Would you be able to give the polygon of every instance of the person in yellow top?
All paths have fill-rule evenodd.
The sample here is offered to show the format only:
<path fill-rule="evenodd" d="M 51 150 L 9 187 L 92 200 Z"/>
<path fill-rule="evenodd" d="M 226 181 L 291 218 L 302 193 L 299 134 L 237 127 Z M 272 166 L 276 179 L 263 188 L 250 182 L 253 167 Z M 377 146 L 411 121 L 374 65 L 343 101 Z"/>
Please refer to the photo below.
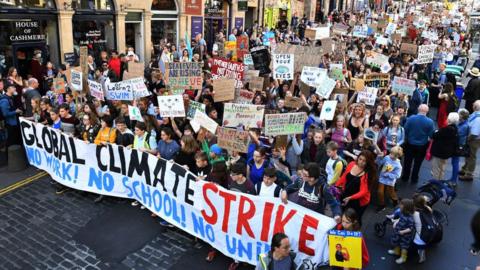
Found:
<path fill-rule="evenodd" d="M 338 150 L 338 144 L 332 141 L 327 144 L 327 154 L 329 158 L 327 162 L 325 170 L 327 174 L 327 179 L 328 185 L 334 185 L 340 177 L 345 170 L 346 168 L 346 162 L 343 158 L 339 156 L 337 152 Z"/>
<path fill-rule="evenodd" d="M 116 137 L 116 132 L 115 128 L 111 127 L 113 126 L 113 120 L 110 116 L 106 115 L 101 118 L 101 128 L 96 137 L 94 141 L 95 144 L 98 145 L 102 144 L 105 145 L 108 143 L 115 143 Z"/>

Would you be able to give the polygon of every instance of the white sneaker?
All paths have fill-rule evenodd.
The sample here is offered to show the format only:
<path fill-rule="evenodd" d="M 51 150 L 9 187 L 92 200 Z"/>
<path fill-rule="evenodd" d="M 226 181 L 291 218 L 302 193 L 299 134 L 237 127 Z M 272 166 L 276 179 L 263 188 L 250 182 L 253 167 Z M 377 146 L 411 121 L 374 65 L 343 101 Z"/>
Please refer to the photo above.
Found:
<path fill-rule="evenodd" d="M 139 202 L 137 201 L 135 201 L 131 203 L 131 206 L 138 206 L 139 204 Z"/>

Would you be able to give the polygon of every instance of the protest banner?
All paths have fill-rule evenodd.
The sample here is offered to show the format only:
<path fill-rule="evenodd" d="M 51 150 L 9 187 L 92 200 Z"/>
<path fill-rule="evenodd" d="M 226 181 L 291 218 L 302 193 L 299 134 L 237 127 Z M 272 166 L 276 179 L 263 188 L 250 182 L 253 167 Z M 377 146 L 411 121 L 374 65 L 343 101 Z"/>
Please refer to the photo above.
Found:
<path fill-rule="evenodd" d="M 336 84 L 336 81 L 328 77 L 325 77 L 325 78 L 319 85 L 316 89 L 316 93 L 320 96 L 328 99 Z"/>
<path fill-rule="evenodd" d="M 357 95 L 357 102 L 361 102 L 371 106 L 375 105 L 375 101 L 377 96 L 378 88 L 372 87 L 365 87 L 364 90 L 358 92 Z"/>
<path fill-rule="evenodd" d="M 236 41 L 225 41 L 224 44 L 224 50 L 225 58 L 230 59 L 233 61 L 237 61 L 237 46 Z"/>
<path fill-rule="evenodd" d="M 263 89 L 265 78 L 263 77 L 256 77 L 249 81 L 249 89 L 255 91 L 262 91 Z"/>
<path fill-rule="evenodd" d="M 235 88 L 243 88 L 243 83 L 244 69 L 245 67 L 243 63 L 232 61 L 225 59 L 218 58 L 214 58 L 210 60 L 211 66 L 211 73 L 214 80 L 221 78 L 230 78 L 235 79 Z"/>
<path fill-rule="evenodd" d="M 400 52 L 403 53 L 410 54 L 414 56 L 418 55 L 417 54 L 417 45 L 408 43 L 402 43 L 400 48 Z"/>
<path fill-rule="evenodd" d="M 248 36 L 242 35 L 241 35 L 237 37 L 236 44 L 236 51 L 237 59 L 240 61 L 244 61 L 244 65 L 248 65 L 244 60 L 244 55 L 249 53 L 249 40 Z"/>
<path fill-rule="evenodd" d="M 237 93 L 236 91 L 236 96 L 234 102 L 234 103 L 243 104 L 252 104 L 253 99 L 255 95 L 255 93 L 251 91 L 242 89 L 238 89 Z"/>
<path fill-rule="evenodd" d="M 276 79 L 289 80 L 293 80 L 294 72 L 294 55 L 292 54 L 274 54 L 273 57 L 273 71 L 274 69 L 273 78 Z"/>
<path fill-rule="evenodd" d="M 287 96 L 285 98 L 285 107 L 292 108 L 299 108 L 303 106 L 304 104 L 301 98 L 297 97 Z"/>
<path fill-rule="evenodd" d="M 330 27 L 317 27 L 315 33 L 315 40 L 320 40 L 325 38 L 329 38 L 330 36 Z"/>
<path fill-rule="evenodd" d="M 270 53 L 266 47 L 264 46 L 253 47 L 250 53 L 252 57 L 252 59 L 254 63 L 254 67 L 255 69 L 260 71 L 260 76 L 266 75 L 271 73 L 270 66 Z"/>
<path fill-rule="evenodd" d="M 366 25 L 355 25 L 352 32 L 352 36 L 355 37 L 363 38 L 367 38 L 368 34 L 368 26 Z"/>
<path fill-rule="evenodd" d="M 338 101 L 336 100 L 325 100 L 322 106 L 322 109 L 320 115 L 320 120 L 325 120 L 329 121 L 333 120 L 335 113 L 336 108 Z"/>
<path fill-rule="evenodd" d="M 91 144 L 67 135 L 58 130 L 20 118 L 20 124 L 23 141 L 30 164 L 49 173 L 55 181 L 73 189 L 104 195 L 135 200 L 164 220 L 178 228 L 200 239 L 231 258 L 256 266 L 260 253 L 268 252 L 271 238 L 274 232 L 282 231 L 288 234 L 292 249 L 297 253 L 295 261 L 300 266 L 306 261 L 310 264 L 325 265 L 329 262 L 328 231 L 335 226 L 334 220 L 294 203 L 284 204 L 279 200 L 236 192 L 227 190 L 213 183 L 197 180 L 195 175 L 178 164 L 135 149 L 129 149 L 117 144 L 99 145 Z"/>
<path fill-rule="evenodd" d="M 160 114 L 161 117 L 185 117 L 185 109 L 182 95 L 171 95 L 169 96 L 157 96 Z"/>
<path fill-rule="evenodd" d="M 228 101 L 232 101 L 235 97 L 235 81 L 234 79 L 222 78 L 218 78 L 220 79 L 213 80 L 213 90 L 215 91 L 214 100 L 216 102 Z"/>
<path fill-rule="evenodd" d="M 330 68 L 329 77 L 333 79 L 342 81 L 344 79 L 343 68 L 343 64 L 336 64 L 332 63 L 331 65 L 330 63 Z"/>
<path fill-rule="evenodd" d="M 316 29 L 311 28 L 307 28 L 306 30 L 305 28 L 305 38 L 308 38 L 310 40 L 315 40 L 316 34 Z"/>
<path fill-rule="evenodd" d="M 65 80 L 62 78 L 53 78 L 53 83 L 56 95 L 57 94 L 62 94 L 66 92 L 65 86 L 66 88 Z"/>
<path fill-rule="evenodd" d="M 230 127 L 237 127 L 242 126 L 246 128 L 261 128 L 263 124 L 264 106 L 260 105 L 239 104 L 229 103 L 225 103 L 223 119 L 223 126 Z"/>
<path fill-rule="evenodd" d="M 244 131 L 238 130 L 232 128 L 218 127 L 216 135 L 217 135 L 217 142 L 218 146 L 224 149 L 231 151 L 237 151 L 243 153 L 248 153 L 248 148 L 250 141 L 250 137 L 248 131 Z"/>
<path fill-rule="evenodd" d="M 325 69 L 314 67 L 304 66 L 301 73 L 300 80 L 309 86 L 313 87 L 317 87 L 327 76 L 328 69 Z"/>
<path fill-rule="evenodd" d="M 71 79 L 70 84 L 72 88 L 72 90 L 78 91 L 82 91 L 83 87 L 83 76 L 82 72 L 72 69 L 71 72 Z"/>
<path fill-rule="evenodd" d="M 418 50 L 418 54 L 416 64 L 427 64 L 432 62 L 433 60 L 435 50 L 437 46 L 438 45 L 432 44 L 434 45 L 423 45 L 419 46 Z"/>
<path fill-rule="evenodd" d="M 130 120 L 134 121 L 138 121 L 142 122 L 144 121 L 139 108 L 135 106 L 128 105 L 129 115 Z"/>
<path fill-rule="evenodd" d="M 361 269 L 363 265 L 362 264 L 362 236 L 361 232 L 340 230 L 331 230 L 329 233 L 329 244 L 330 262 L 330 266 L 334 266 L 343 268 L 354 269 Z"/>
<path fill-rule="evenodd" d="M 253 59 L 251 54 L 247 53 L 243 55 L 243 63 L 246 65 L 253 66 L 254 64 Z"/>
<path fill-rule="evenodd" d="M 119 81 L 121 82 L 111 83 L 105 83 L 106 93 L 107 99 L 110 100 L 125 100 L 125 101 L 134 99 L 134 96 L 132 86 L 129 82 L 130 81 Z"/>
<path fill-rule="evenodd" d="M 196 89 L 201 89 L 203 80 L 202 75 L 202 67 L 201 63 L 189 62 L 171 62 L 165 64 L 165 81 L 168 86 L 173 90 Z"/>
<path fill-rule="evenodd" d="M 275 114 L 271 114 L 265 115 L 265 136 L 273 136 L 293 134 L 303 134 L 303 130 L 307 116 L 304 112 L 299 113 L 291 113 Z"/>
<path fill-rule="evenodd" d="M 416 83 L 414 80 L 410 80 L 406 78 L 395 76 L 393 81 L 392 84 L 392 91 L 398 93 L 403 93 L 407 95 L 412 95 L 416 88 Z"/>
<path fill-rule="evenodd" d="M 205 113 L 206 107 L 206 105 L 202 103 L 191 100 L 189 102 L 189 106 L 187 112 L 187 119 L 192 120 L 194 117 L 197 110 L 202 112 Z"/>
<path fill-rule="evenodd" d="M 101 84 L 91 80 L 87 80 L 90 92 L 91 95 L 99 100 L 104 101 L 104 93 Z"/>
<path fill-rule="evenodd" d="M 199 110 L 196 110 L 195 113 L 194 117 L 190 123 L 195 122 L 195 124 L 200 126 L 211 132 L 213 134 L 215 134 L 218 126 L 218 123 L 212 119 L 207 115 Z"/>
<path fill-rule="evenodd" d="M 381 89 L 387 89 L 389 85 L 390 81 L 390 75 L 388 74 L 376 73 L 372 73 L 370 74 L 366 74 L 364 77 L 364 85 L 368 87 L 373 87 Z"/>
<path fill-rule="evenodd" d="M 352 77 L 350 81 L 350 88 L 351 90 L 360 91 L 364 89 L 365 85 L 365 83 L 363 79 L 358 78 L 354 78 Z"/>

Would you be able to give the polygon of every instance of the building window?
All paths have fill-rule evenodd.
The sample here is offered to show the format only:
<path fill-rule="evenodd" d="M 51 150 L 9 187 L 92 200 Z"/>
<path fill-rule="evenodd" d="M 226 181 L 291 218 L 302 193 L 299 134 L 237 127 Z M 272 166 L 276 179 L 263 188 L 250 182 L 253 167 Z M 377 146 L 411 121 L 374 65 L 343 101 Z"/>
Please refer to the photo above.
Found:
<path fill-rule="evenodd" d="M 54 0 L 0 0 L 0 7 L 5 8 L 22 8 L 29 9 L 27 8 L 42 9 L 50 9 L 54 10 L 55 9 L 55 5 Z"/>
<path fill-rule="evenodd" d="M 152 8 L 151 6 L 152 11 L 158 10 L 159 11 L 177 11 L 177 9 L 176 4 L 174 0 L 153 0 L 152 3 Z"/>
<path fill-rule="evenodd" d="M 74 9 L 87 10 L 93 10 L 108 11 L 112 11 L 114 10 L 113 3 L 109 0 L 72 0 L 72 6 Z"/>
<path fill-rule="evenodd" d="M 93 54 L 95 58 L 99 57 L 99 53 L 104 50 L 109 51 L 115 48 L 115 31 L 113 18 L 90 18 L 90 19 L 82 17 L 75 17 L 73 23 L 73 30 L 74 44 L 75 50 L 78 54 L 80 46 L 87 46 L 89 50 L 89 53 Z"/>

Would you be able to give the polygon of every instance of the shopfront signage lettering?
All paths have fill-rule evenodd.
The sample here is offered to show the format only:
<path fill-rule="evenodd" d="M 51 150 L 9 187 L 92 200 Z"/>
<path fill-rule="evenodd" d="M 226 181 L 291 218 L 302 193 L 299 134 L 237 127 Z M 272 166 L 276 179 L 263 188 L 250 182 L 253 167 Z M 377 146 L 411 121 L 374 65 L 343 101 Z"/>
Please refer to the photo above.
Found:
<path fill-rule="evenodd" d="M 13 23 L 16 30 L 14 34 L 10 36 L 10 41 L 14 42 L 25 41 L 38 41 L 45 40 L 45 35 L 40 33 L 40 25 L 38 21 L 19 21 Z"/>

